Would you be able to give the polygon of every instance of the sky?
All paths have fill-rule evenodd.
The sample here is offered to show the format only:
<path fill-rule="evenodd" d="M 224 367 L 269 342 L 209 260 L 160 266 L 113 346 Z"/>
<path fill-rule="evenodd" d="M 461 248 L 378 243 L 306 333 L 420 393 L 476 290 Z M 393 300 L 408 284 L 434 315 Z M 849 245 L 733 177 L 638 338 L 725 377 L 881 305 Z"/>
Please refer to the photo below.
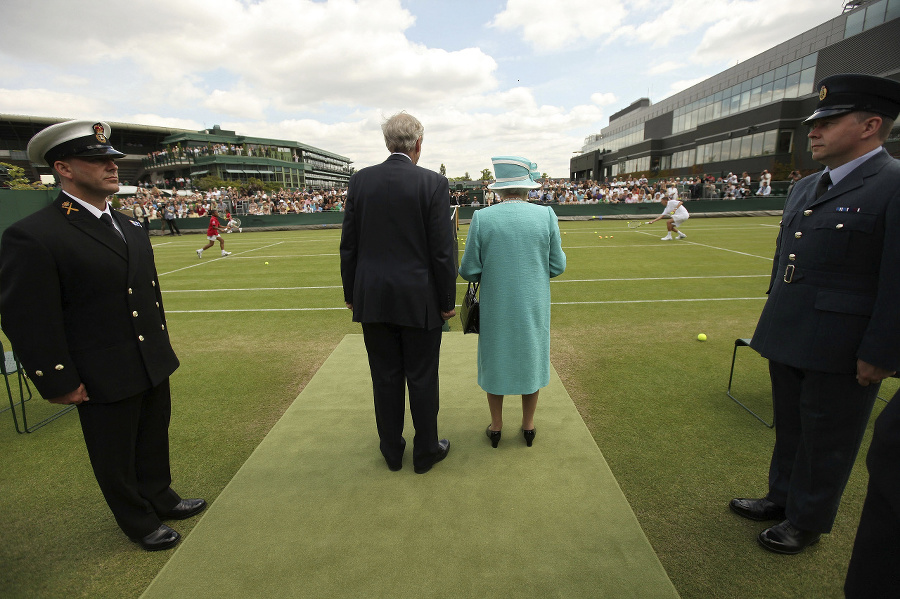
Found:
<path fill-rule="evenodd" d="M 582 148 L 584 138 L 608 125 L 609 116 L 645 96 L 656 102 L 841 14 L 842 0 L 222 0 L 36 0 L 29 2 L 0 1 L 3 17 L 0 21 L 0 113 L 87 119 L 202 130 L 217 125 L 244 135 L 298 141 L 348 157 L 357 169 L 383 161 L 387 155 L 380 127 L 385 118 L 403 109 L 420 119 L 425 129 L 420 165 L 437 171 L 444 164 L 448 178 L 468 174 L 476 180 L 496 155 L 521 155 L 537 163 L 539 171 L 561 178 L 569 176 L 569 159 Z"/>

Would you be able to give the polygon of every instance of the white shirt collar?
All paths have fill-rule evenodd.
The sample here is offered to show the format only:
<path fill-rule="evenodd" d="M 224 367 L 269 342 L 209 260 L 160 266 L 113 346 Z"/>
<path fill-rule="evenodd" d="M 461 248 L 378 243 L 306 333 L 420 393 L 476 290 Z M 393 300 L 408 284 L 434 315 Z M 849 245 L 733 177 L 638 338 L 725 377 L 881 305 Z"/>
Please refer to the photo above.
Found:
<path fill-rule="evenodd" d="M 94 216 L 99 219 L 103 213 L 110 214 L 110 210 L 108 201 L 106 204 L 105 210 L 100 210 L 94 206 L 76 197 L 63 189 L 63 193 L 70 197 L 77 202 L 86 209 Z"/>
<path fill-rule="evenodd" d="M 403 156 L 412 162 L 412 160 L 407 154 L 400 152 L 392 152 L 391 156 L 392 155 L 399 155 Z"/>
<path fill-rule="evenodd" d="M 829 172 L 833 186 L 838 184 L 841 180 L 867 160 L 878 154 L 882 151 L 882 147 L 879 147 L 863 155 L 832 170 L 826 167 L 825 172 Z"/>

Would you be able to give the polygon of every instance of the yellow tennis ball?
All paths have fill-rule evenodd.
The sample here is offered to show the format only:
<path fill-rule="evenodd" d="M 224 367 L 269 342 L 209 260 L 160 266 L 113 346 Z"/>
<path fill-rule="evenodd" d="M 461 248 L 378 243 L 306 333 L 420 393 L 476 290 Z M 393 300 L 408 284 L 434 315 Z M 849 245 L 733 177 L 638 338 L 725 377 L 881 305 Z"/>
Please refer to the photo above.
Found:
<path fill-rule="evenodd" d="M 268 265 L 270 263 L 266 261 L 265 264 L 266 265 Z"/>
<path fill-rule="evenodd" d="M 707 340 L 707 335 L 703 333 L 699 333 L 701 334 L 698 334 L 697 339 L 702 342 Z"/>

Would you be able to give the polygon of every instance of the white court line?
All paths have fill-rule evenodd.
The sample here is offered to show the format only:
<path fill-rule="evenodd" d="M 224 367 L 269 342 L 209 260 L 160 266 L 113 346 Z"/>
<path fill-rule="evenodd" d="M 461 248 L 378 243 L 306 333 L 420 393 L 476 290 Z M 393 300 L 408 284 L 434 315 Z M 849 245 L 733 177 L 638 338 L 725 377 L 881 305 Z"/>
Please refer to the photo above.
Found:
<path fill-rule="evenodd" d="M 619 300 L 572 302 L 551 302 L 551 305 L 582 305 L 647 303 L 698 302 L 721 301 L 751 301 L 765 300 L 766 296 L 760 297 L 711 298 L 675 299 L 641 300 Z M 256 313 L 269 312 L 326 311 L 347 310 L 346 306 L 339 307 L 307 308 L 291 308 L 229 309 L 183 310 L 166 310 L 166 315 L 175 314 L 225 313 L 241 313 L 252 312 Z"/>
<path fill-rule="evenodd" d="M 769 278 L 771 274 L 760 274 L 756 275 L 734 275 L 700 276 L 658 277 L 624 278 L 580 279 L 552 279 L 550 284 L 565 283 L 615 282 L 667 281 L 672 280 L 699 279 L 763 278 Z M 182 290 L 163 290 L 162 294 L 181 293 L 195 293 L 228 292 L 284 291 L 293 291 L 327 289 L 341 289 L 343 285 L 330 285 L 328 286 L 269 287 L 247 288 L 188 289 Z M 457 281 L 456 285 L 465 287 L 469 283 Z"/>
<path fill-rule="evenodd" d="M 675 244 L 682 245 L 691 245 L 724 251 L 746 256 L 758 258 L 771 262 L 773 258 L 772 256 L 766 257 L 747 253 L 725 248 L 694 242 L 683 240 L 676 240 L 672 240 Z M 640 232 L 641 234 L 648 235 L 654 235 L 648 232 Z"/>
<path fill-rule="evenodd" d="M 230 258 L 230 256 L 219 256 L 221 257 L 203 261 L 202 261 L 192 265 L 163 273 L 159 273 L 158 277 L 178 272 L 206 264 L 208 264 L 216 261 Z M 276 243 L 245 251 L 239 253 L 241 254 L 256 251 L 281 244 L 283 242 L 278 242 Z"/>
<path fill-rule="evenodd" d="M 286 258 L 295 258 L 318 257 L 328 257 L 339 256 L 339 253 L 328 253 L 326 254 L 312 254 L 290 255 L 280 255 L 262 256 L 258 255 L 250 256 L 240 256 L 235 259 L 252 259 L 269 258 L 273 259 Z"/>

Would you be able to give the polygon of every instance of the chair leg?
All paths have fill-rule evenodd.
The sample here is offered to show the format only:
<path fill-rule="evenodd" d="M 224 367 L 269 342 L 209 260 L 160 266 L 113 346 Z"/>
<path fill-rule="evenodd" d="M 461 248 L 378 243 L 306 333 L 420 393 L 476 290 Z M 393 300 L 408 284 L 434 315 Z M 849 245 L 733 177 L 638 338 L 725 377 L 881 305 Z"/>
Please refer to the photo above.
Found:
<path fill-rule="evenodd" d="M 755 412 L 736 398 L 732 393 L 732 386 L 736 355 L 739 344 L 736 342 L 734 347 L 731 368 L 727 390 L 727 396 L 762 423 L 770 429 L 775 427 L 774 416 L 772 423 L 767 422 Z"/>

